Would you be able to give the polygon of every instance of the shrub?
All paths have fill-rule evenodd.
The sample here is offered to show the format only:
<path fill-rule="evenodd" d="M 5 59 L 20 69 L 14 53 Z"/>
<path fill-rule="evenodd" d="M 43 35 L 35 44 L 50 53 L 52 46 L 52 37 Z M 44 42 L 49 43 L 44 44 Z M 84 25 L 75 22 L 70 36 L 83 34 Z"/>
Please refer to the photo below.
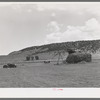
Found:
<path fill-rule="evenodd" d="M 34 57 L 36 58 L 34 59 L 39 60 L 39 57 L 37 56 Z"/>
<path fill-rule="evenodd" d="M 77 63 L 82 61 L 91 62 L 92 58 L 91 54 L 87 53 L 71 53 L 73 54 L 69 54 L 66 60 L 67 63 Z"/>
<path fill-rule="evenodd" d="M 30 59 L 30 57 L 28 55 L 26 58 L 26 61 L 29 61 Z"/>
<path fill-rule="evenodd" d="M 67 49 L 68 54 L 76 53 L 75 52 L 75 50 L 73 49 Z"/>

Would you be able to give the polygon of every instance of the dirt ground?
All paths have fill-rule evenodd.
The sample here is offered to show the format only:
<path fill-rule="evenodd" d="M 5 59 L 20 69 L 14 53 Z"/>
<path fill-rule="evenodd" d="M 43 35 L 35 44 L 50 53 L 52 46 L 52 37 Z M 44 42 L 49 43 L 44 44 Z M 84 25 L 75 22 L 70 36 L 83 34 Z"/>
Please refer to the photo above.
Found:
<path fill-rule="evenodd" d="M 94 60 L 90 63 L 86 63 L 74 64 L 65 64 L 55 65 L 54 66 L 55 62 L 47 64 L 45 64 L 41 62 L 37 63 L 29 62 L 25 62 L 15 63 L 17 64 L 17 68 L 13 68 L 7 69 L 1 68 L 3 67 L 3 63 L 0 64 L 0 88 L 4 88 L 2 87 L 9 88 L 13 87 L 22 88 L 26 87 L 31 88 L 42 88 L 59 87 L 65 87 L 63 88 L 72 87 L 100 87 L 100 60 Z"/>

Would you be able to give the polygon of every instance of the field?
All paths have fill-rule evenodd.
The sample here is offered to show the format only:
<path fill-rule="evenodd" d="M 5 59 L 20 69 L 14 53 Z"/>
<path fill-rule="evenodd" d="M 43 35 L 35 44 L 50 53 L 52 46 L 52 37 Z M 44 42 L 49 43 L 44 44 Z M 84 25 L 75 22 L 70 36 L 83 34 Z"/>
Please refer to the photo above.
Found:
<path fill-rule="evenodd" d="M 0 63 L 0 85 L 1 89 L 3 87 L 7 88 L 14 87 L 21 88 L 25 87 L 36 88 L 40 88 L 61 87 L 95 87 L 100 87 L 100 60 L 98 59 L 99 60 L 94 60 L 90 63 L 86 63 L 72 64 L 67 64 L 53 65 L 57 62 L 52 62 L 48 64 L 44 64 L 43 62 L 33 63 L 35 62 L 24 62 L 26 61 L 20 62 L 16 62 L 17 66 L 17 68 L 13 68 L 7 69 L 2 68 L 3 64 L 4 63 Z"/>

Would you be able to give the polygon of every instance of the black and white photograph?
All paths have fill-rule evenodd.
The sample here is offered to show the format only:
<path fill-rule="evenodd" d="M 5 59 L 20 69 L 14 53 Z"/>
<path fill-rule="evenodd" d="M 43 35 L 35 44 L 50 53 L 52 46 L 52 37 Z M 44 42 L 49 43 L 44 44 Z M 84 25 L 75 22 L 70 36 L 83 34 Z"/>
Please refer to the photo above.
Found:
<path fill-rule="evenodd" d="M 36 2 L 32 3 L 26 2 L 0 2 L 0 88 L 54 88 L 54 89 L 62 87 L 63 88 L 100 88 L 100 2 L 68 2 L 62 3 L 54 2 L 50 3 L 44 2 Z"/>

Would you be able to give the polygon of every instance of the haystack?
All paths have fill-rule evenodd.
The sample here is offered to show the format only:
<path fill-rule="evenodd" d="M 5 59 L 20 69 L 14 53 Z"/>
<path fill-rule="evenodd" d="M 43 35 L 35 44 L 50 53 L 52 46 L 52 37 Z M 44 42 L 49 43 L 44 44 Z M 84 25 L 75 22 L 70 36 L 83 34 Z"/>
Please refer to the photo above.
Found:
<path fill-rule="evenodd" d="M 92 55 L 89 53 L 72 53 L 70 54 L 69 54 L 66 60 L 67 63 L 77 63 L 83 61 L 87 62 L 91 62 L 92 60 Z"/>

